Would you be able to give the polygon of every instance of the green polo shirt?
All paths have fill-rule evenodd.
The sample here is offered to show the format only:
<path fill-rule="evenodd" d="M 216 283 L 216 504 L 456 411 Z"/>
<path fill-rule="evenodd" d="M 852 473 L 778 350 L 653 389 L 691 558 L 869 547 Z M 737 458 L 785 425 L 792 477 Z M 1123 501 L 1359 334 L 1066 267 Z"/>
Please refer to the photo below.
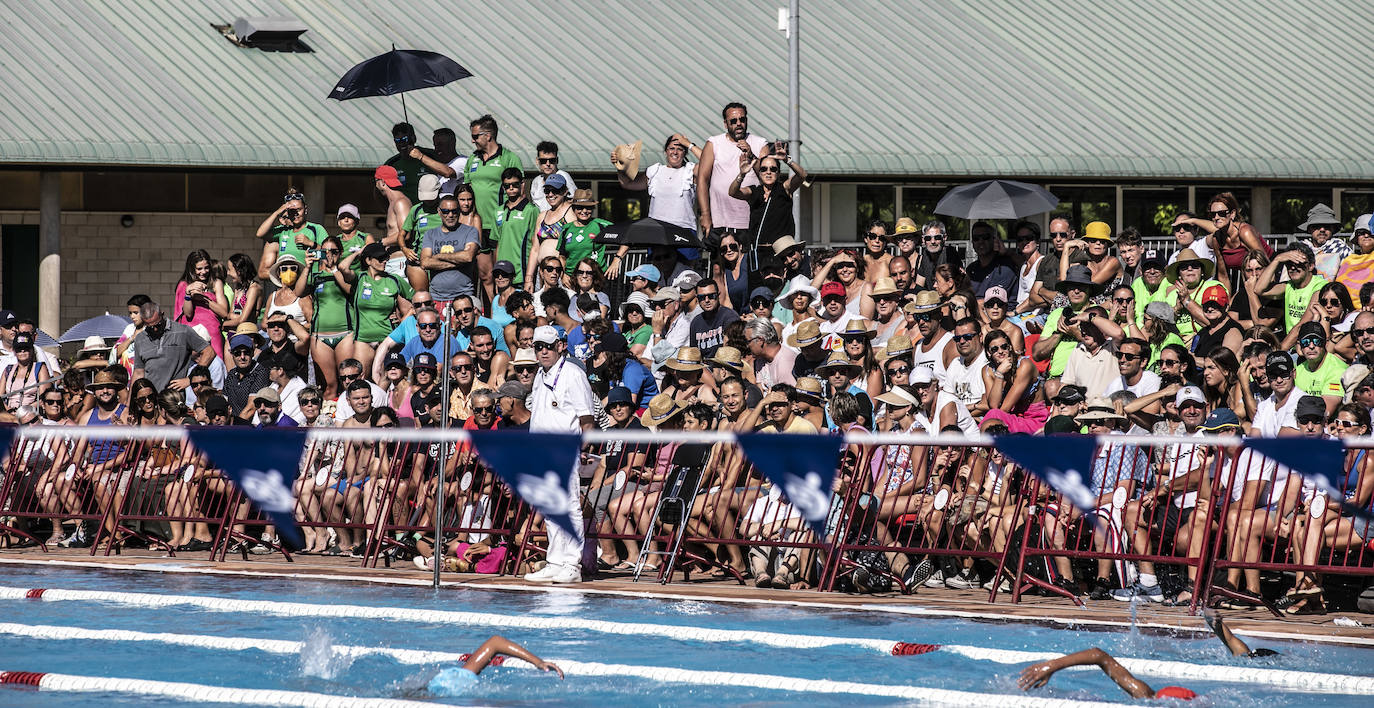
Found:
<path fill-rule="evenodd" d="M 340 260 L 355 252 L 361 251 L 367 244 L 367 240 L 370 234 L 360 231 L 355 231 L 352 237 L 341 243 L 342 251 L 340 255 Z M 355 272 L 361 272 L 365 267 L 361 258 L 355 258 L 351 269 Z"/>
<path fill-rule="evenodd" d="M 1345 393 L 1341 379 L 1349 365 L 1338 356 L 1327 352 L 1317 370 L 1311 370 L 1306 361 L 1296 367 L 1294 374 L 1294 385 L 1296 389 L 1308 395 L 1317 396 L 1330 396 L 1343 397 Z"/>
<path fill-rule="evenodd" d="M 596 217 L 585 225 L 579 226 L 574 223 L 564 223 L 558 247 L 559 252 L 566 256 L 565 270 L 571 276 L 578 263 L 589 257 L 594 258 L 603 272 L 607 266 L 605 251 L 605 246 L 594 242 L 593 237 L 602 233 L 611 222 Z"/>
<path fill-rule="evenodd" d="M 498 152 L 489 160 L 484 160 L 480 154 L 475 151 L 468 159 L 466 165 L 465 181 L 472 186 L 475 198 L 475 208 L 482 221 L 483 230 L 493 230 L 497 211 L 505 201 L 501 191 L 501 175 L 506 168 L 514 167 L 523 170 L 523 164 L 517 155 L 498 145 Z"/>
<path fill-rule="evenodd" d="M 294 255 L 301 263 L 305 263 L 307 250 L 316 246 L 328 236 L 322 225 L 312 222 L 306 222 L 298 229 L 293 229 L 280 225 L 273 228 L 267 239 L 276 241 L 279 247 L 278 258 L 287 253 Z M 303 233 L 311 246 L 302 246 L 297 243 L 297 235 Z"/>
<path fill-rule="evenodd" d="M 1052 377 L 1058 377 L 1062 375 L 1070 355 L 1078 342 L 1070 337 L 1061 337 L 1052 354 L 1048 375 Z M 1042 329 L 1043 336 L 1052 336 L 1055 332 L 1058 324 L 1062 317 L 1062 308 L 1056 308 L 1050 312 Z M 1083 307 L 1074 312 L 1076 314 L 1087 308 L 1090 303 L 1085 301 Z"/>
<path fill-rule="evenodd" d="M 508 260 L 515 268 L 514 283 L 523 283 L 530 241 L 537 227 L 540 211 L 529 199 L 523 199 L 513 207 L 503 204 L 495 210 L 491 226 L 492 232 L 491 237 L 496 243 L 496 261 Z"/>
<path fill-rule="evenodd" d="M 389 317 L 396 306 L 399 298 L 412 299 L 415 293 L 406 279 L 386 273 L 375 279 L 366 272 L 359 275 L 353 287 L 352 304 L 358 318 L 355 334 L 357 341 L 373 344 L 381 342 L 393 329 Z"/>
<path fill-rule="evenodd" d="M 400 191 L 408 197 L 412 203 L 418 202 L 418 186 L 419 178 L 425 174 L 433 174 L 433 172 L 424 166 L 423 162 L 410 156 L 397 153 L 387 160 L 385 164 L 396 168 L 401 184 Z M 427 156 L 439 162 L 443 162 L 432 149 L 421 147 L 421 152 Z"/>
<path fill-rule="evenodd" d="M 1150 292 L 1142 277 L 1138 277 L 1132 282 L 1131 287 L 1135 298 L 1136 322 L 1142 321 L 1145 309 L 1148 304 L 1155 301 L 1168 302 L 1167 293 L 1171 284 L 1166 278 L 1162 279 L 1155 291 Z"/>
<path fill-rule="evenodd" d="M 425 210 L 422 204 L 417 202 L 411 208 L 402 224 L 402 230 L 410 235 L 406 245 L 418 254 L 422 240 L 422 234 L 430 228 L 441 226 L 440 217 L 435 213 L 430 213 Z"/>

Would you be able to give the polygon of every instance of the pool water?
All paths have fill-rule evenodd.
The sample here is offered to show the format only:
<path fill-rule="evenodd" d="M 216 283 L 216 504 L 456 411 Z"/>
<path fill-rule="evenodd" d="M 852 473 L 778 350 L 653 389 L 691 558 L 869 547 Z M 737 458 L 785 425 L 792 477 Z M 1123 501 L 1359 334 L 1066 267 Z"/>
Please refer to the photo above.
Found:
<path fill-rule="evenodd" d="M 569 675 L 566 682 L 536 671 L 493 667 L 483 673 L 475 692 L 451 700 L 430 696 L 424 687 L 439 667 L 404 664 L 385 656 L 337 657 L 331 645 L 363 645 L 464 653 L 474 649 L 493 632 L 492 628 L 367 619 L 290 618 L 179 607 L 154 609 L 95 602 L 0 601 L 0 622 L 303 641 L 301 656 L 209 649 L 145 642 L 62 641 L 0 635 L 0 669 L 149 679 L 234 687 L 279 689 L 341 695 L 387 697 L 494 706 L 565 705 L 620 706 L 811 705 L 898 705 L 901 699 L 847 694 L 802 695 L 791 691 Z M 1374 676 L 1374 650 L 1294 642 L 1250 641 L 1283 652 L 1279 657 L 1254 660 L 1231 658 L 1211 636 L 1177 638 L 1121 631 L 1078 631 L 1033 625 L 917 617 L 890 613 L 604 596 L 572 592 L 528 592 L 425 588 L 132 571 L 68 569 L 5 565 L 0 585 L 209 596 L 251 600 L 457 610 L 514 615 L 560 616 L 615 621 L 966 645 L 1016 650 L 1070 652 L 1098 645 L 1113 655 L 1223 665 Z M 499 631 L 544 658 L 733 672 L 1021 695 L 1015 680 L 1023 666 L 977 661 L 942 652 L 899 658 L 851 645 L 798 651 L 742 642 L 691 642 L 651 636 L 622 636 L 575 630 Z M 1181 681 L 1141 676 L 1154 688 L 1182 682 L 1202 695 L 1202 705 L 1369 706 L 1369 696 L 1310 693 L 1240 683 Z M 1103 673 L 1094 671 L 1063 671 L 1033 696 L 1131 703 Z M 0 705 L 120 705 L 150 702 L 147 698 L 115 694 L 76 694 L 0 688 Z"/>

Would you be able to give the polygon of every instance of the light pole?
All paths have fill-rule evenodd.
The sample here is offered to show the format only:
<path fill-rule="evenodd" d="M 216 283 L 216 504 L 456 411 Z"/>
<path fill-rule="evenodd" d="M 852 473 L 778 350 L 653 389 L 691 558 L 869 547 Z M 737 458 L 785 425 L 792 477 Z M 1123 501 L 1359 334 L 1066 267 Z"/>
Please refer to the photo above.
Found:
<path fill-rule="evenodd" d="M 787 34 L 789 41 L 789 154 L 800 165 L 800 112 L 799 71 L 799 0 L 790 0 L 787 19 Z M 799 193 L 792 206 L 795 229 L 799 240 L 801 235 L 801 201 Z"/>

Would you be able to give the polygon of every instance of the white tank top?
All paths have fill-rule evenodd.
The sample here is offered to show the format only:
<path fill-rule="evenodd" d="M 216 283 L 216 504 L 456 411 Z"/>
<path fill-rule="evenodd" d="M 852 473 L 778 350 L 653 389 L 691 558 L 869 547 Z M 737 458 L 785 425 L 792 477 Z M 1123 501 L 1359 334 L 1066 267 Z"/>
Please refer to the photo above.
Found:
<path fill-rule="evenodd" d="M 1040 259 L 1037 259 L 1034 264 L 1027 265 L 1023 264 L 1020 272 L 1017 300 L 1016 305 L 1018 306 L 1024 303 L 1031 293 L 1031 289 L 1036 279 Z M 1029 268 L 1029 272 L 1025 271 Z"/>
<path fill-rule="evenodd" d="M 988 363 L 985 352 L 980 352 L 971 364 L 965 366 L 962 357 L 956 356 L 950 363 L 947 369 L 945 380 L 941 389 L 960 401 L 966 406 L 973 406 L 982 399 L 986 389 L 982 377 L 982 371 Z"/>
<path fill-rule="evenodd" d="M 913 366 L 918 367 L 924 366 L 932 369 L 935 380 L 943 388 L 947 374 L 945 365 L 943 361 L 943 351 L 945 347 L 952 339 L 953 333 L 946 332 L 929 351 L 925 351 L 922 344 L 918 343 L 913 350 Z"/>
<path fill-rule="evenodd" d="M 267 309 L 267 316 L 269 317 L 277 313 L 282 313 L 295 320 L 302 325 L 308 328 L 309 324 L 306 319 L 298 299 L 287 305 L 283 306 L 275 304 L 275 297 L 269 299 L 269 305 Z"/>

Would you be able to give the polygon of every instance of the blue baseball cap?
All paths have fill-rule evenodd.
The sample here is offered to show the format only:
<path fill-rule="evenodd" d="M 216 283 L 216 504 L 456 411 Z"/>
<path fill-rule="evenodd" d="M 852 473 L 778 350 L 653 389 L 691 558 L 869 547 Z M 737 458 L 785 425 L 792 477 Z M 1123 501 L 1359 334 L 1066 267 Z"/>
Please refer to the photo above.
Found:
<path fill-rule="evenodd" d="M 232 351 L 241 347 L 245 347 L 252 349 L 256 349 L 256 341 L 251 335 L 245 334 L 236 334 L 231 337 L 229 341 L 229 350 Z"/>
<path fill-rule="evenodd" d="M 555 173 L 546 178 L 544 183 L 544 187 L 557 189 L 566 190 L 567 184 L 566 179 L 561 174 Z"/>
<path fill-rule="evenodd" d="M 626 273 L 627 280 L 637 277 L 642 277 L 651 282 L 656 284 L 660 282 L 662 277 L 658 268 L 651 264 L 646 263 L 639 266 Z"/>
<path fill-rule="evenodd" d="M 1240 422 L 1236 413 L 1232 410 L 1228 408 L 1219 408 L 1212 411 L 1203 423 L 1199 427 L 1200 430 L 1207 432 L 1215 432 L 1225 428 L 1240 428 Z"/>
<path fill-rule="evenodd" d="M 632 394 L 627 387 L 618 386 L 611 389 L 608 393 L 606 403 L 607 407 L 618 404 L 628 404 L 633 405 L 633 401 Z"/>

